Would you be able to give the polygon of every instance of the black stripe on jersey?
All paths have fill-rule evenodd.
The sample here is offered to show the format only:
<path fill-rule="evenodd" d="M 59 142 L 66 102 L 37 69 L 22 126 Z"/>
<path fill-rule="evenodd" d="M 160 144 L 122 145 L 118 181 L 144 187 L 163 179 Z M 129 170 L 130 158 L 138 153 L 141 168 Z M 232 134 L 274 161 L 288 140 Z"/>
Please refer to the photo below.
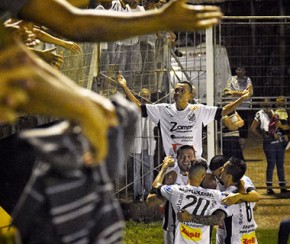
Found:
<path fill-rule="evenodd" d="M 248 187 L 246 190 L 247 194 L 248 193 L 251 191 L 256 190 L 256 188 L 254 187 Z"/>
<path fill-rule="evenodd" d="M 168 217 L 169 207 L 171 207 L 169 201 L 166 201 L 164 209 L 164 219 L 163 226 L 162 226 L 164 230 L 167 230 L 168 224 Z"/>
<path fill-rule="evenodd" d="M 233 244 L 231 243 L 232 231 L 232 216 L 230 217 L 228 217 L 224 219 L 224 222 L 226 231 L 226 235 L 225 244 Z"/>
<path fill-rule="evenodd" d="M 217 120 L 221 120 L 222 116 L 222 108 L 217 108 L 216 115 L 215 113 L 215 118 L 213 119 Z"/>
<path fill-rule="evenodd" d="M 143 105 L 141 105 L 141 113 L 142 117 L 148 117 L 147 109 L 145 104 Z"/>

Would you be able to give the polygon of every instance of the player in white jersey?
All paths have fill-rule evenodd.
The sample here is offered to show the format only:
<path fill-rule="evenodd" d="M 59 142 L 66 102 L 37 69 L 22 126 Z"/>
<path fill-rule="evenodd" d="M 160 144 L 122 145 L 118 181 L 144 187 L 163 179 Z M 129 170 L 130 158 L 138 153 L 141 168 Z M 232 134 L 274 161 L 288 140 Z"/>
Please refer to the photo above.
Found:
<path fill-rule="evenodd" d="M 238 204 L 231 205 L 228 209 L 228 214 L 229 216 L 224 219 L 224 223 L 220 225 L 217 231 L 216 242 L 218 244 L 238 244 L 249 243 L 253 244 L 258 243 L 255 234 L 255 230 L 257 226 L 254 220 L 253 215 L 254 202 L 258 201 L 259 197 L 255 189 L 251 180 L 247 176 L 243 176 L 246 170 L 246 164 L 241 160 L 232 157 L 223 167 L 220 178 L 224 185 L 218 183 L 218 187 L 228 193 L 235 192 L 242 188 L 243 193 L 236 193 L 232 194 L 228 197 L 223 199 L 222 203 L 229 205 L 236 201 Z M 185 211 L 183 211 L 178 214 L 179 219 L 185 221 L 191 219 L 193 219 L 200 223 L 207 224 L 212 224 L 210 218 L 206 218 L 201 216 L 193 216 Z M 243 203 L 239 201 L 243 199 Z M 242 181 L 242 186 L 240 185 Z"/>
<path fill-rule="evenodd" d="M 190 104 L 189 102 L 193 100 L 192 86 L 189 82 L 183 81 L 176 84 L 175 88 L 174 97 L 175 103 L 173 104 L 164 103 L 158 104 L 152 104 L 140 105 L 140 103 L 135 103 L 139 106 L 141 106 L 142 116 L 145 117 L 149 116 L 152 121 L 160 126 L 161 133 L 165 154 L 168 156 L 176 155 L 176 150 L 179 145 L 189 145 L 193 146 L 196 152 L 196 157 L 199 158 L 202 154 L 202 127 L 207 125 L 215 119 L 219 120 L 224 116 L 236 110 L 251 94 L 247 93 L 239 98 L 235 101 L 230 103 L 222 108 L 200 104 Z M 127 90 L 126 94 L 131 101 L 130 96 L 133 95 L 127 87 L 126 82 L 119 79 L 118 82 L 123 89 Z"/>
<path fill-rule="evenodd" d="M 180 147 L 177 151 L 177 162 L 170 156 L 165 158 L 163 163 L 169 162 L 175 162 L 173 167 L 169 167 L 166 172 L 164 179 L 163 184 L 170 185 L 175 184 L 182 185 L 186 185 L 188 182 L 188 171 L 192 161 L 195 160 L 195 151 L 191 146 L 185 145 Z M 175 213 L 173 208 L 169 201 L 164 202 L 163 199 L 161 201 L 156 194 L 150 194 L 147 199 L 148 206 L 155 206 L 164 205 L 163 225 L 164 235 L 164 244 L 172 244 L 174 240 L 175 222 L 176 218 L 175 217 Z"/>
<path fill-rule="evenodd" d="M 252 182 L 249 177 L 243 176 L 242 180 L 244 183 L 244 191 L 245 193 L 249 192 L 249 194 L 245 194 L 250 201 L 246 201 L 240 202 L 240 200 L 236 201 L 239 203 L 234 204 L 229 207 L 230 216 L 224 219 L 224 228 L 218 228 L 217 235 L 216 244 L 243 244 L 245 243 L 254 244 L 258 243 L 255 232 L 257 226 L 255 222 L 254 217 L 253 211 L 255 204 L 255 202 L 259 200 L 259 197 Z M 221 178 L 226 188 L 226 192 L 231 192 L 233 188 L 230 186 L 237 186 L 237 190 L 239 188 L 238 184 L 240 181 L 240 175 L 245 175 L 244 174 L 246 170 L 246 164 L 237 163 L 238 159 L 234 158 L 225 164 L 225 165 L 221 174 Z M 223 202 L 228 203 L 225 199 Z M 236 193 L 236 195 L 240 194 L 241 193 Z M 244 166 L 245 170 L 242 170 Z"/>
<path fill-rule="evenodd" d="M 152 185 L 156 193 L 165 198 L 171 202 L 176 214 L 180 209 L 185 209 L 197 215 L 215 215 L 215 220 L 214 224 L 220 224 L 226 215 L 226 206 L 221 204 L 221 200 L 224 196 L 220 191 L 204 189 L 200 185 L 205 175 L 207 168 L 207 162 L 199 159 L 198 161 L 194 161 L 190 168 L 188 178 L 189 176 L 189 184 L 184 186 L 174 185 L 162 185 L 163 179 L 166 171 L 168 167 L 168 163 L 164 162 L 164 163 L 160 171 Z M 182 223 L 176 220 L 176 226 L 174 243 L 178 244 L 185 243 L 210 243 L 210 227 L 191 221 Z"/>

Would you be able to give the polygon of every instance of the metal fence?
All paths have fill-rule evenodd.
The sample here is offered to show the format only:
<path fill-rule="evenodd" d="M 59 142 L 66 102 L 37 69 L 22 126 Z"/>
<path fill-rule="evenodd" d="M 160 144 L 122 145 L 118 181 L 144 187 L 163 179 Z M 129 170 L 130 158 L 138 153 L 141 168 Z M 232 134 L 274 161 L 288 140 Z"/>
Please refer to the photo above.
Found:
<path fill-rule="evenodd" d="M 208 99 L 207 80 L 207 53 L 209 46 L 205 30 L 192 33 L 175 33 L 177 41 L 171 42 L 173 33 L 166 32 L 139 37 L 134 42 L 129 40 L 124 42 L 104 43 L 89 43 L 81 44 L 82 54 L 73 55 L 60 47 L 57 52 L 64 55 L 65 59 L 62 71 L 81 86 L 89 88 L 105 96 L 109 97 L 117 92 L 122 92 L 116 81 L 116 76 L 120 71 L 126 79 L 129 87 L 133 93 L 139 98 L 139 92 L 141 88 L 148 88 L 152 94 L 151 103 L 172 102 L 173 87 L 179 80 L 188 80 L 195 86 L 196 92 L 195 102 L 207 103 Z M 214 104 L 221 105 L 228 101 L 221 96 L 226 85 L 227 80 L 234 72 L 235 66 L 244 65 L 247 69 L 247 74 L 252 80 L 254 88 L 254 96 L 250 105 L 247 109 L 247 119 L 250 124 L 253 119 L 255 112 L 259 109 L 263 98 L 268 97 L 275 106 L 275 97 L 283 95 L 287 100 L 286 105 L 289 110 L 290 81 L 288 81 L 290 74 L 290 32 L 289 17 L 266 17 L 224 17 L 218 26 L 213 29 L 213 39 L 211 45 L 213 45 L 214 67 L 212 67 L 214 80 Z M 245 156 L 248 163 L 248 173 L 258 187 L 264 187 L 266 162 L 262 147 L 262 141 L 249 133 L 244 151 Z M 133 150 L 125 166 L 127 175 L 116 180 L 116 191 L 119 197 L 132 197 L 133 186 L 133 169 L 134 153 Z M 216 123 L 214 137 L 208 138 L 204 132 L 204 157 L 207 158 L 208 152 L 208 143 L 214 145 L 215 154 L 219 154 L 222 150 L 220 140 L 221 134 L 220 127 Z M 160 136 L 156 129 L 154 138 L 157 142 L 154 159 L 154 174 L 156 174 L 158 167 L 162 161 L 163 153 Z M 290 163 L 289 150 L 285 155 L 285 164 L 286 180 L 290 183 Z M 9 132 L 6 136 L 14 132 L 4 124 L 2 129 Z M 140 177 L 143 187 L 145 173 L 141 169 Z M 274 181 L 277 182 L 276 175 Z"/>
<path fill-rule="evenodd" d="M 83 44 L 83 55 L 74 56 L 67 55 L 63 71 L 82 85 L 88 87 L 105 96 L 109 97 L 117 92 L 122 92 L 116 81 L 116 76 L 120 71 L 126 79 L 128 86 L 137 98 L 141 88 L 147 88 L 151 90 L 152 96 L 152 103 L 167 102 L 173 102 L 172 95 L 174 85 L 181 80 L 188 80 L 195 86 L 196 92 L 195 102 L 207 103 L 207 53 L 209 49 L 205 31 L 200 31 L 193 33 L 176 33 L 176 42 L 170 42 L 171 33 L 165 32 L 158 36 L 152 35 L 139 37 L 138 41 L 131 41 L 95 44 Z M 288 80 L 290 75 L 290 32 L 289 17 L 224 17 L 218 26 L 213 29 L 214 85 L 214 103 L 219 106 L 226 104 L 229 98 L 221 97 L 229 76 L 234 75 L 235 66 L 246 66 L 247 74 L 252 80 L 254 89 L 254 96 L 248 107 L 241 110 L 246 110 L 246 119 L 250 126 L 255 114 L 261 108 L 265 97 L 269 98 L 274 109 L 276 96 L 286 96 L 286 108 L 289 109 L 290 84 Z M 249 133 L 246 142 L 246 146 L 243 151 L 248 165 L 248 173 L 257 187 L 265 187 L 265 180 L 266 160 L 262 148 L 262 140 Z M 133 150 L 125 165 L 127 176 L 116 180 L 116 191 L 119 197 L 132 197 L 134 172 L 133 174 L 134 151 Z M 163 151 L 159 133 L 156 129 L 155 136 L 157 143 L 154 160 L 154 175 L 163 159 Z M 221 135 L 221 127 L 216 123 L 214 137 L 210 138 L 210 144 L 214 144 L 215 154 L 220 154 L 222 150 Z M 286 180 L 290 183 L 290 167 L 289 150 L 285 155 L 285 166 Z M 204 157 L 207 158 L 208 148 L 206 132 L 204 132 Z M 141 179 L 143 187 L 145 174 L 141 168 L 140 175 L 136 176 Z M 276 173 L 274 173 L 274 183 L 277 187 L 277 180 Z"/>

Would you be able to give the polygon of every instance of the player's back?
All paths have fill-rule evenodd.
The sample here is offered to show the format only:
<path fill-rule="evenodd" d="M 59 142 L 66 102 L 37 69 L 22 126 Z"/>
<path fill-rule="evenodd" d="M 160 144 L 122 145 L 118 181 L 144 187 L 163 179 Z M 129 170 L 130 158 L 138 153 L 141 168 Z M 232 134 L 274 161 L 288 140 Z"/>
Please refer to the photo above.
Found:
<path fill-rule="evenodd" d="M 207 189 L 200 187 L 188 186 L 190 185 L 182 186 L 173 185 L 171 186 L 167 186 L 165 190 L 168 192 L 169 199 L 174 207 L 175 212 L 185 209 L 190 213 L 196 215 L 202 215 L 207 216 L 212 214 L 217 210 L 222 210 L 226 211 L 226 206 L 221 204 L 221 200 L 224 196 L 220 191 Z M 182 223 L 177 220 L 176 223 L 175 239 L 175 243 L 181 244 L 182 243 L 210 243 L 210 226 L 207 226 L 193 222 L 186 222 Z"/>

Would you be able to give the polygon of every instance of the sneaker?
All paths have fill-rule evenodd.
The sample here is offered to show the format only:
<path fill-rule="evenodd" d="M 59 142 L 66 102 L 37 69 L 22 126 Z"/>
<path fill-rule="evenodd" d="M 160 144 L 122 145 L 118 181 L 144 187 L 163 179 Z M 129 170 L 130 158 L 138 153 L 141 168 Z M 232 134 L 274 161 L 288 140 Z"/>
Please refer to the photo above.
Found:
<path fill-rule="evenodd" d="M 281 194 L 284 193 L 289 193 L 290 191 L 289 191 L 286 189 L 282 189 L 280 190 Z"/>
<path fill-rule="evenodd" d="M 288 150 L 290 147 L 290 142 L 288 142 L 286 147 L 285 150 Z"/>
<path fill-rule="evenodd" d="M 272 190 L 274 189 L 267 189 L 267 193 L 268 195 L 272 195 L 276 193 Z M 282 191 L 282 190 L 281 189 L 281 191 Z"/>

